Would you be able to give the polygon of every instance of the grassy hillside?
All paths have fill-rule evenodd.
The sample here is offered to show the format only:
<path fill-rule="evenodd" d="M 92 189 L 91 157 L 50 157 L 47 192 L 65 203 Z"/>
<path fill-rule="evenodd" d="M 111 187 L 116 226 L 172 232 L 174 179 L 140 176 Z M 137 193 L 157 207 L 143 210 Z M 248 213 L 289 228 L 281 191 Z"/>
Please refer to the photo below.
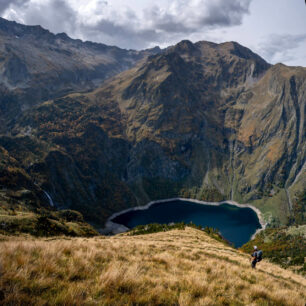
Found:
<path fill-rule="evenodd" d="M 0 207 L 0 234 L 7 235 L 18 235 L 22 233 L 30 234 L 34 236 L 45 237 L 65 235 L 66 236 L 91 237 L 99 234 L 91 225 L 90 225 L 84 221 L 83 217 L 79 212 L 71 210 L 51 211 L 42 210 L 37 213 L 26 211 L 18 211 L 7 209 Z"/>
<path fill-rule="evenodd" d="M 0 282 L 0 304 L 11 305 L 98 305 L 232 305 L 304 305 L 306 298 L 306 280 L 300 276 L 264 260 L 258 266 L 256 270 L 251 270 L 249 256 L 217 241 L 201 231 L 188 227 L 184 230 L 176 230 L 151 234 L 134 236 L 126 234 L 109 237 L 102 236 L 91 238 L 52 238 L 39 239 L 20 237 L 2 237 L 0 244 L 1 277 Z"/>
<path fill-rule="evenodd" d="M 254 245 L 258 245 L 263 251 L 265 258 L 269 258 L 273 262 L 280 264 L 283 268 L 289 268 L 295 271 L 304 275 L 306 274 L 306 264 L 305 260 L 306 254 L 306 225 L 300 225 L 302 226 L 297 226 L 278 228 L 270 228 L 260 232 L 255 238 L 254 240 L 250 241 L 244 245 L 241 249 L 247 252 L 251 253 Z"/>

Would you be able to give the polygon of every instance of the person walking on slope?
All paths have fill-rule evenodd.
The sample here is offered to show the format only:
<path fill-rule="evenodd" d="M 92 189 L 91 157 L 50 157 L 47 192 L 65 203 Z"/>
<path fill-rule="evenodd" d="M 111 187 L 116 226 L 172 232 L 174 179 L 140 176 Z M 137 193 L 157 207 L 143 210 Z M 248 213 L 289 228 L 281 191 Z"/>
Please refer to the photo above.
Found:
<path fill-rule="evenodd" d="M 262 259 L 262 251 L 260 250 L 258 250 L 257 246 L 254 246 L 254 251 L 251 256 L 252 256 L 252 261 L 251 265 L 253 269 L 254 268 L 256 267 L 256 263 L 261 261 Z"/>

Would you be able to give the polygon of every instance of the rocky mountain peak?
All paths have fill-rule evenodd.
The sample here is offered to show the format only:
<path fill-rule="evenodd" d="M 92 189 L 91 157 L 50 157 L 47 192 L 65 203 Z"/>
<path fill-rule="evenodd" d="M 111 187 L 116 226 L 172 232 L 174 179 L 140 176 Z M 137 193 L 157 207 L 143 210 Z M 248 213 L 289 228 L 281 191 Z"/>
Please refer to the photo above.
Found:
<path fill-rule="evenodd" d="M 74 91 L 87 91 L 98 87 L 104 80 L 132 67 L 138 61 L 152 54 L 159 53 L 159 49 L 140 51 L 121 49 L 117 47 L 103 44 L 72 39 L 65 33 L 54 34 L 39 26 L 27 26 L 0 18 L 0 110 L 0 122 L 4 123 L 15 117 L 20 115 L 22 111 L 42 102 Z M 0 132 L 5 130 L 5 124 L 1 124 Z"/>
<path fill-rule="evenodd" d="M 176 70 L 183 65 L 184 65 L 184 61 L 180 54 L 174 50 L 172 51 L 168 50 L 167 52 L 163 53 L 153 56 L 151 56 L 148 62 L 143 64 L 149 69 L 153 68 L 157 70 L 167 67 L 169 72 L 171 69 L 171 71 Z"/>
<path fill-rule="evenodd" d="M 230 42 L 221 43 L 219 46 L 219 48 L 230 52 L 232 54 L 237 56 L 241 58 L 248 59 L 258 58 L 259 56 L 251 51 L 251 50 L 243 46 L 236 42 L 232 41 Z"/>
<path fill-rule="evenodd" d="M 62 32 L 63 33 L 59 33 L 55 35 L 56 37 L 61 39 L 64 40 L 70 40 L 71 39 L 66 33 Z"/>
<path fill-rule="evenodd" d="M 2 35 L 6 35 L 13 36 L 20 38 L 24 36 L 31 36 L 36 39 L 44 39 L 53 37 L 56 36 L 49 31 L 43 28 L 39 25 L 29 26 L 20 24 L 14 21 L 10 21 L 0 17 L 0 30 L 2 33 Z"/>
<path fill-rule="evenodd" d="M 186 54 L 191 55 L 197 51 L 196 45 L 191 42 L 192 41 L 186 40 L 182 40 L 182 41 L 175 45 L 169 48 L 168 48 L 167 52 L 175 52 L 179 54 Z"/>

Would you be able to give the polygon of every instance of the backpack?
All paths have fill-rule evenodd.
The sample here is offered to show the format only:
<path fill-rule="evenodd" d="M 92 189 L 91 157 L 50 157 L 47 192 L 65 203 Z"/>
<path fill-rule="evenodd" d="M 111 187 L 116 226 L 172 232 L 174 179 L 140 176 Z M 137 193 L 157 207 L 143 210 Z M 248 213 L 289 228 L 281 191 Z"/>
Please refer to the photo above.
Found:
<path fill-rule="evenodd" d="M 258 250 L 260 251 L 257 251 L 257 255 L 256 258 L 258 262 L 262 260 L 262 254 L 263 254 L 262 250 Z"/>

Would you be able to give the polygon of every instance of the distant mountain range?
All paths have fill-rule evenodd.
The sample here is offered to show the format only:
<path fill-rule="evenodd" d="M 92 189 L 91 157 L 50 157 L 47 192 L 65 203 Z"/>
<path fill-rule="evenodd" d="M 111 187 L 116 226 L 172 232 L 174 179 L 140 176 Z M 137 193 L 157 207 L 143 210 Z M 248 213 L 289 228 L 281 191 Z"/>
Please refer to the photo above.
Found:
<path fill-rule="evenodd" d="M 194 44 L 189 41 L 183 41 L 164 50 L 157 48 L 141 51 L 125 50 L 100 44 L 71 39 L 65 34 L 54 35 L 38 26 L 26 26 L 0 19 L 0 132 L 0 201 L 4 206 L 30 210 L 49 206 L 51 197 L 57 208 L 68 208 L 80 211 L 87 220 L 100 227 L 112 213 L 128 207 L 144 204 L 151 200 L 179 196 L 214 201 L 230 199 L 243 203 L 251 203 L 259 208 L 269 222 L 284 224 L 306 185 L 305 164 L 305 130 L 306 68 L 271 65 L 250 50 L 234 42 L 218 44 L 202 41 Z"/>
<path fill-rule="evenodd" d="M 70 39 L 65 33 L 55 35 L 39 26 L 26 26 L 0 18 L 0 94 L 1 120 L 5 124 L 7 117 L 14 117 L 37 103 L 75 91 L 87 91 L 97 87 L 106 79 L 122 71 L 130 68 L 138 61 L 148 55 L 160 52 L 159 48 L 142 51 L 126 50 L 101 44 Z"/>

